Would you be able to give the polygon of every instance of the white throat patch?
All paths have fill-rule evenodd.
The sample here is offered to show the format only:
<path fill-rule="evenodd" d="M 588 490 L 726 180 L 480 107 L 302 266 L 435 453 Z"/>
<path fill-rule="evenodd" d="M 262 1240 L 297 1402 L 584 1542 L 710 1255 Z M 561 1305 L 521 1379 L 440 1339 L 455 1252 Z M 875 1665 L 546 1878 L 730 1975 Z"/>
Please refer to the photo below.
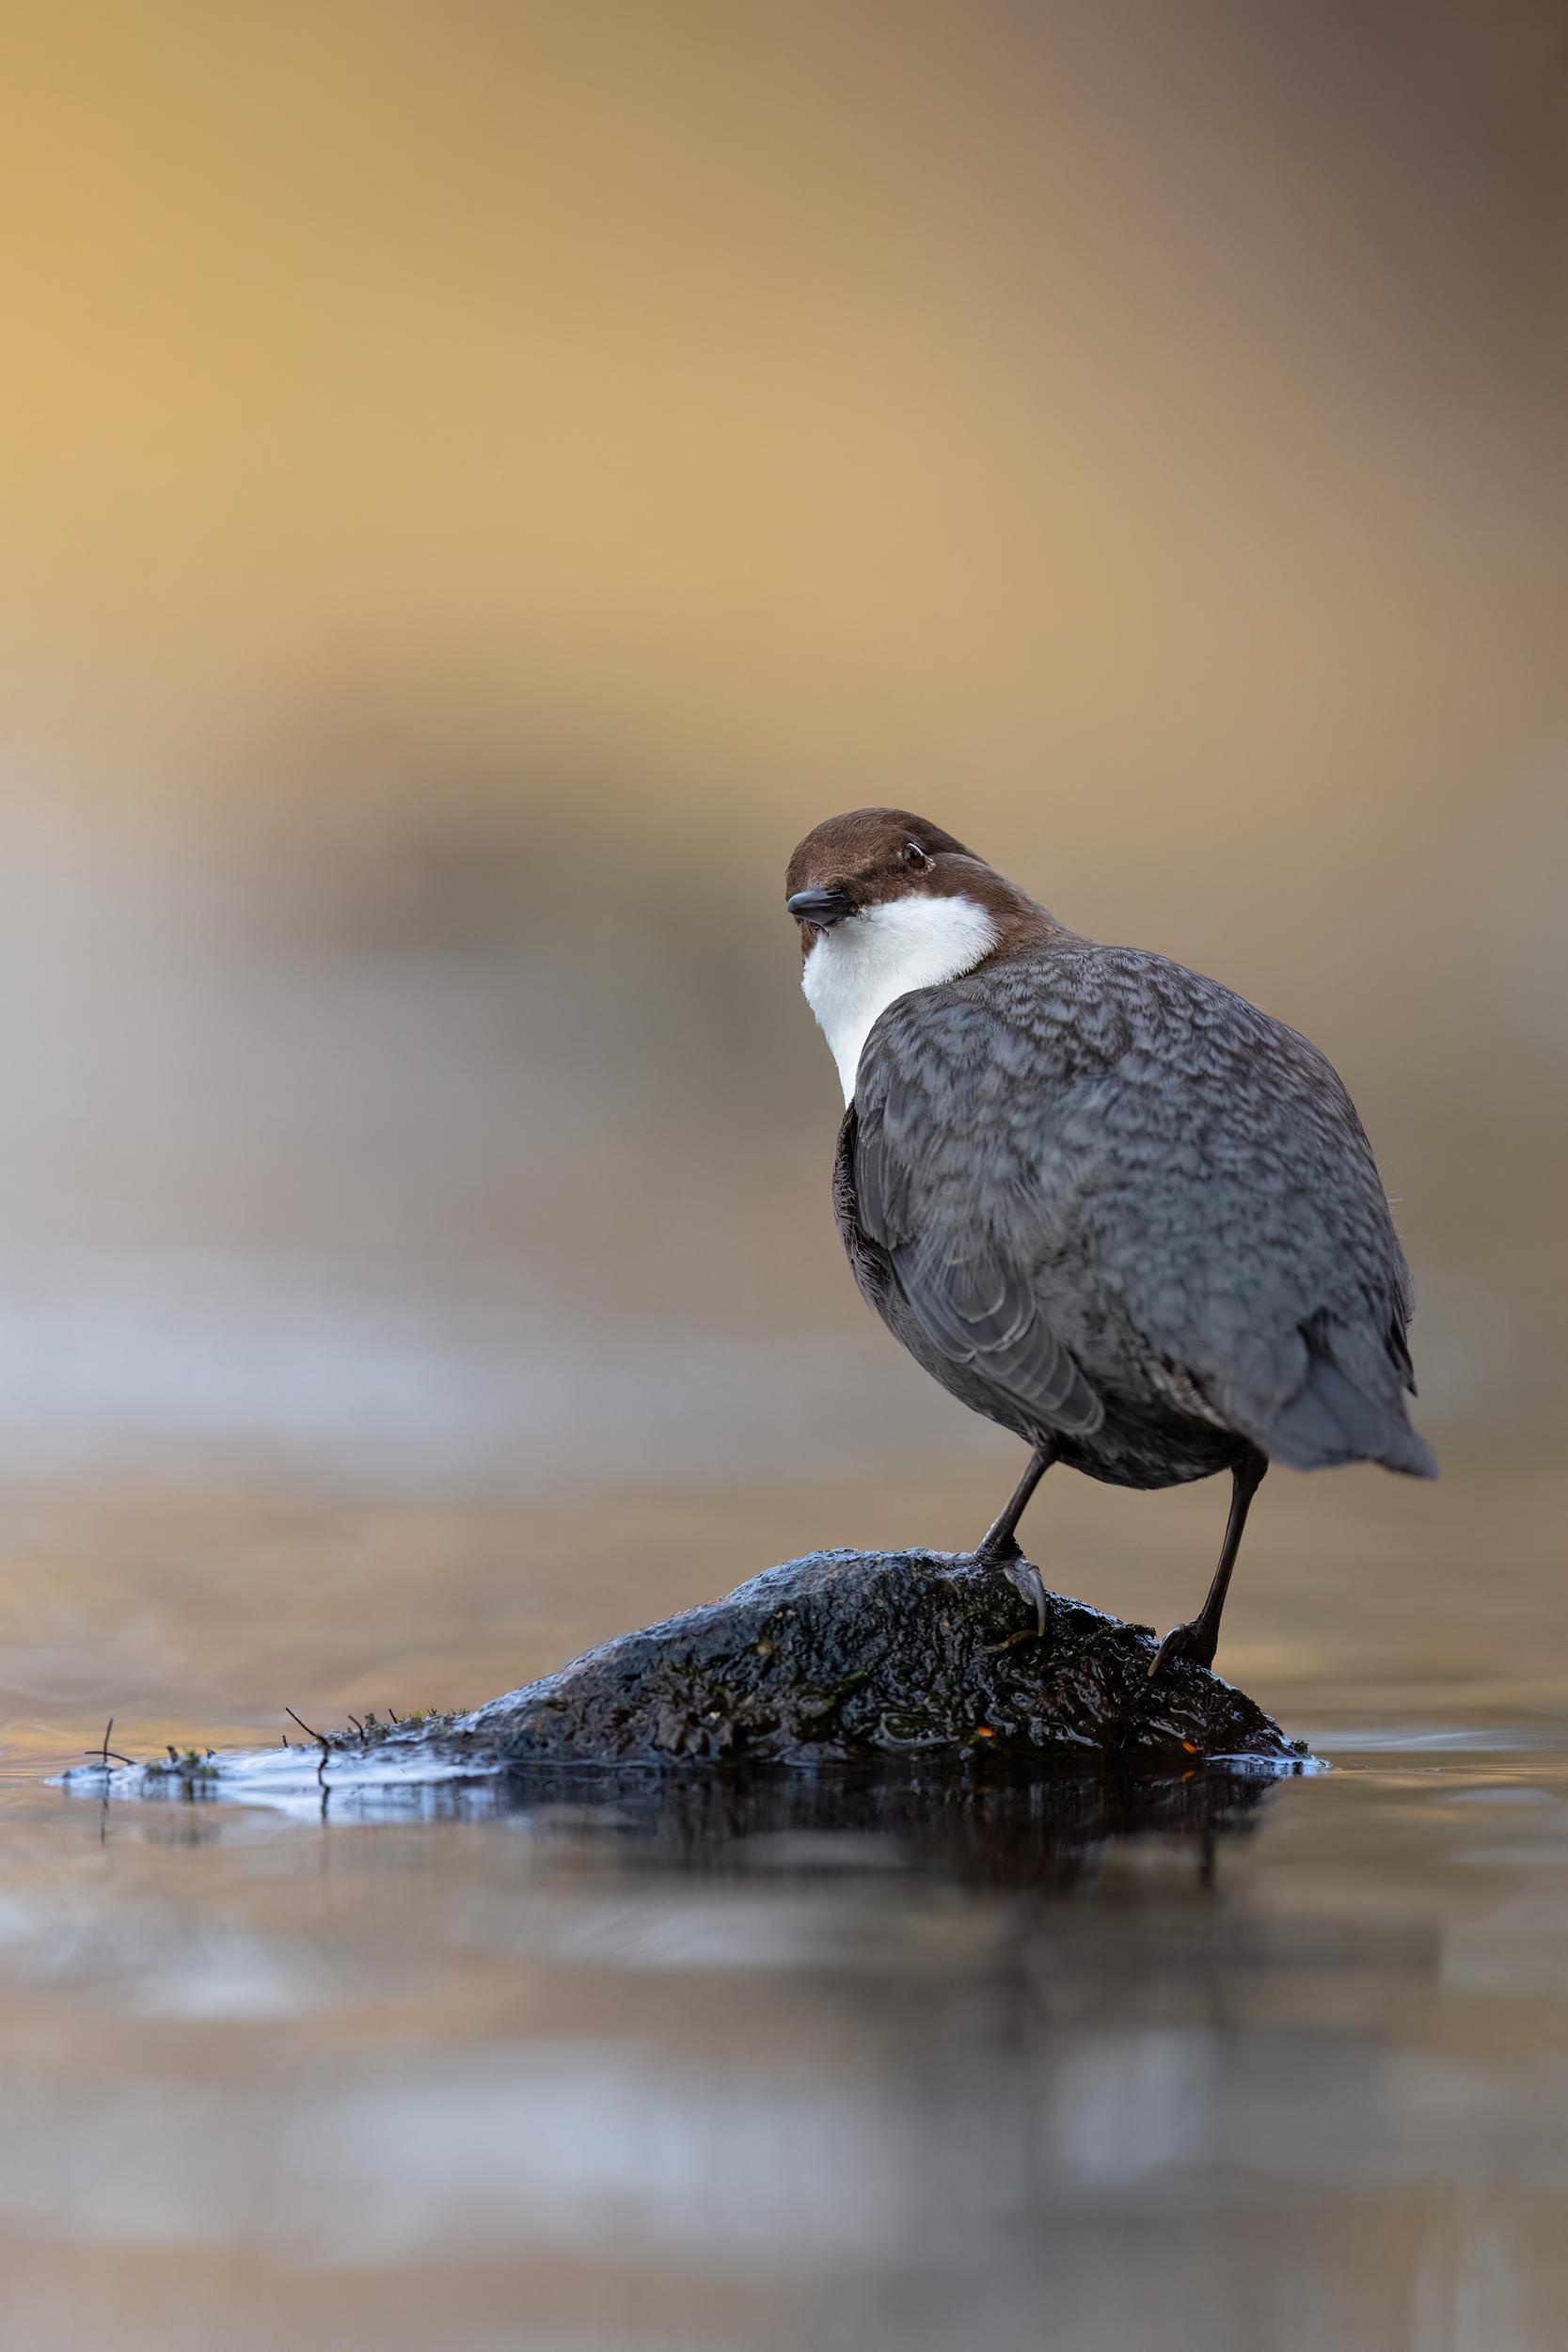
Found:
<path fill-rule="evenodd" d="M 853 1099 L 858 1063 L 869 1031 L 887 1007 L 912 991 L 947 982 L 973 969 L 994 946 L 999 932 L 991 917 L 975 902 L 964 898 L 911 895 L 867 908 L 821 931 L 805 961 L 801 985 L 837 1063 L 847 1105 Z"/>

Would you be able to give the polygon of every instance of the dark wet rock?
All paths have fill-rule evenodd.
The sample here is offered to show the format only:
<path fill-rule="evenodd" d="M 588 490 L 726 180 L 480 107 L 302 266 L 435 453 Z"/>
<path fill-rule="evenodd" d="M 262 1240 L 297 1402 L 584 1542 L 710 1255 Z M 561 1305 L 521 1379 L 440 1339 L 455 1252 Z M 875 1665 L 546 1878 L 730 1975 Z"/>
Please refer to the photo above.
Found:
<path fill-rule="evenodd" d="M 1287 1760 L 1301 1754 L 1250 1699 L 1205 1669 L 1183 1663 L 1148 1677 L 1158 1645 L 1151 1631 L 1050 1594 L 1043 1636 L 1034 1609 L 1002 1575 L 940 1552 L 819 1552 L 766 1571 L 723 1599 L 602 1645 L 553 1676 L 493 1701 L 457 1728 L 455 1744 L 471 1756 L 522 1766 L 591 1763 L 669 1767 L 702 1762 L 817 1764 L 879 1756 L 971 1755 L 1011 1765 L 1089 1756 L 1176 1760 L 1234 1756 Z"/>
<path fill-rule="evenodd" d="M 1041 1802 L 1060 1826 L 1083 1813 L 1072 1851 L 1151 1826 L 1156 1780 L 1164 1831 L 1209 1836 L 1252 1810 L 1263 1782 L 1315 1766 L 1248 1697 L 1206 1670 L 1180 1661 L 1150 1680 L 1155 1634 L 1059 1596 L 1045 1595 L 1046 1623 L 1004 1576 L 946 1553 L 834 1550 L 773 1567 L 721 1600 L 599 1645 L 564 1668 L 465 1716 L 431 1715 L 317 1731 L 271 1750 L 214 1755 L 188 1748 L 142 1764 L 106 1753 L 61 1776 L 61 1786 L 102 1797 L 335 1804 L 370 1818 L 461 1816 L 473 1808 L 624 1804 L 617 1791 L 639 1791 L 677 1844 L 693 1833 L 695 1804 L 711 1830 L 733 1797 L 753 1827 L 767 1806 L 817 1809 L 840 1827 L 888 1808 L 979 1836 L 986 1851 L 1017 1832 L 1037 1868 Z M 812 1767 L 816 1793 L 789 1792 L 768 1767 Z M 997 1818 L 987 1826 L 974 1809 L 987 1788 Z M 1017 1794 L 1037 1781 L 1048 1796 Z"/>

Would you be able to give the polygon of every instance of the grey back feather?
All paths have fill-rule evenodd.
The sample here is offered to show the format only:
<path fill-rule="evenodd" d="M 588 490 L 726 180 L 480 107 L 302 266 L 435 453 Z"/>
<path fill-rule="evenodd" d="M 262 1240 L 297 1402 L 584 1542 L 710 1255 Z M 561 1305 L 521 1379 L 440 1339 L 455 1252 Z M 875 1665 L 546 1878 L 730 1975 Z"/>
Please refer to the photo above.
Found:
<path fill-rule="evenodd" d="M 854 1172 L 859 1221 L 888 1255 L 918 1325 L 945 1357 L 974 1368 L 1048 1427 L 1091 1438 L 1106 1409 L 1179 1411 L 1235 1432 L 1299 1467 L 1362 1457 L 1429 1476 L 1436 1466 L 1403 1417 L 1412 1288 L 1370 1150 L 1343 1085 L 1311 1043 L 1216 983 L 1152 954 L 1070 940 L 996 960 L 962 979 L 899 999 L 872 1028 L 858 1069 Z"/>

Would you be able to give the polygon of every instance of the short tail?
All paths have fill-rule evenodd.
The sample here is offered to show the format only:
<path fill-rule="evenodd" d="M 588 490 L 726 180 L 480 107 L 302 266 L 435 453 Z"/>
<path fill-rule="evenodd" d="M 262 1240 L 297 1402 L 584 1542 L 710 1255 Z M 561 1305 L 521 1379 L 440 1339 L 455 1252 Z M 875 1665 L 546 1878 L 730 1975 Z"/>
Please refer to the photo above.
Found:
<path fill-rule="evenodd" d="M 1439 1475 L 1436 1460 L 1425 1443 L 1407 1424 L 1400 1408 L 1391 1410 L 1369 1397 L 1351 1381 L 1328 1355 L 1313 1351 L 1309 1357 L 1307 1376 L 1303 1388 L 1259 1439 L 1271 1458 L 1303 1470 L 1369 1459 L 1403 1474 L 1429 1479 Z"/>

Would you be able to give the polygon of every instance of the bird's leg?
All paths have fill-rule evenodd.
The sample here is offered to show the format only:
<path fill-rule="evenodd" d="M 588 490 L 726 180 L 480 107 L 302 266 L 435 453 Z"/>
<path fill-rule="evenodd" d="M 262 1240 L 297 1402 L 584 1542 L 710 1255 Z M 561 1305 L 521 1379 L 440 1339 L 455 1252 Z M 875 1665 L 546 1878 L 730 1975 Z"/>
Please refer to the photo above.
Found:
<path fill-rule="evenodd" d="M 1151 1678 L 1170 1661 L 1178 1659 L 1211 1667 L 1216 1652 L 1222 1613 L 1251 1502 L 1268 1469 L 1268 1458 L 1254 1448 L 1234 1467 L 1232 1501 L 1220 1558 L 1207 1597 L 1196 1619 L 1178 1626 L 1167 1635 L 1148 1672 Z"/>
<path fill-rule="evenodd" d="M 1039 1632 L 1043 1635 L 1046 1624 L 1045 1589 L 1038 1569 L 1023 1558 L 1016 1537 L 1016 1527 L 1039 1481 L 1055 1457 L 1055 1444 L 1048 1440 L 1037 1445 L 1023 1474 L 1005 1509 L 971 1556 L 976 1566 L 999 1568 L 1037 1612 Z"/>
<path fill-rule="evenodd" d="M 976 1565 L 1002 1566 L 1021 1555 L 1015 1534 L 1018 1523 L 1039 1481 L 1055 1457 L 1055 1445 L 1048 1441 L 1036 1447 L 1029 1463 L 1002 1515 L 996 1520 L 971 1556 Z"/>

